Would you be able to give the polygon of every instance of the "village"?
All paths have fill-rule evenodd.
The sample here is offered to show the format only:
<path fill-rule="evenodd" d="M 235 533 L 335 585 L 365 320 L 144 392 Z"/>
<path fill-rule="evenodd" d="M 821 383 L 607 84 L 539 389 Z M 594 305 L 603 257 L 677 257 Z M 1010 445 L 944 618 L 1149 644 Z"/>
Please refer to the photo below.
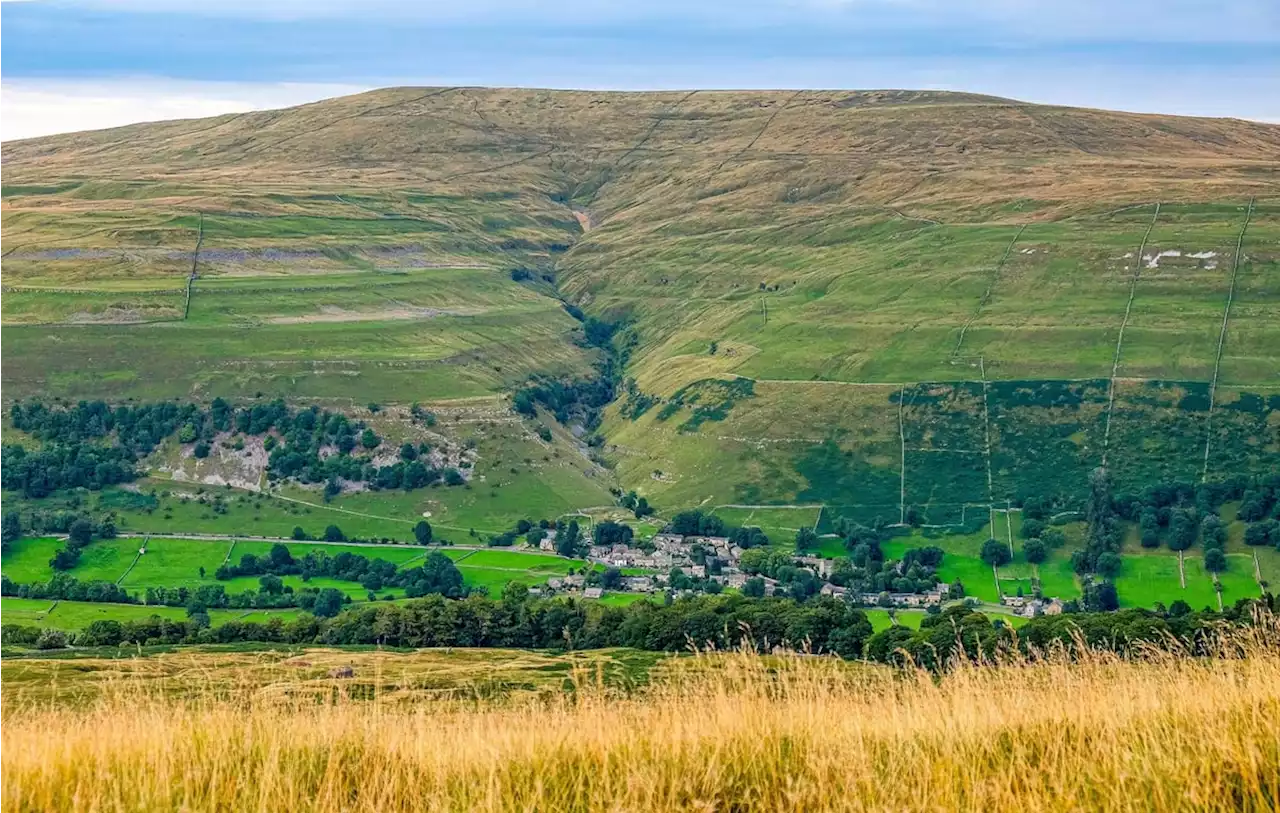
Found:
<path fill-rule="evenodd" d="M 620 573 L 612 583 L 603 586 L 600 577 L 579 573 L 549 579 L 545 586 L 533 591 L 549 595 L 568 593 L 591 599 L 601 598 L 606 591 L 639 594 L 669 593 L 676 598 L 708 591 L 699 587 L 715 583 L 714 593 L 725 589 L 742 590 L 752 578 L 762 583 L 764 596 L 784 595 L 786 587 L 776 579 L 747 572 L 740 566 L 744 549 L 723 536 L 684 535 L 662 531 L 637 544 L 591 545 L 587 553 L 588 561 Z M 859 606 L 893 609 L 927 610 L 953 600 L 946 584 L 921 592 L 857 592 L 829 581 L 836 560 L 810 555 L 796 555 L 792 558 L 796 567 L 807 570 L 821 582 L 820 595 L 834 597 Z M 1059 599 L 1003 595 L 1000 603 L 1012 614 L 1029 618 L 1063 613 L 1064 605 Z M 539 543 L 539 549 L 550 552 L 555 550 L 555 532 L 553 528 Z M 677 573 L 687 577 L 686 583 L 672 585 Z"/>

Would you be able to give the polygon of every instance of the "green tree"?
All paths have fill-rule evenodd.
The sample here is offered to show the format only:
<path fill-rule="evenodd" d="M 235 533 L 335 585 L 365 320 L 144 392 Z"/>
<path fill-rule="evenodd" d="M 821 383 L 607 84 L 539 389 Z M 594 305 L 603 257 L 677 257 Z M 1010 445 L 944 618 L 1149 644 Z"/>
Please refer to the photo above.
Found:
<path fill-rule="evenodd" d="M 295 540 L 306 540 L 308 536 L 304 529 L 300 526 L 295 526 L 292 531 L 292 538 Z"/>
<path fill-rule="evenodd" d="M 1168 544 L 1170 549 L 1176 551 L 1184 551 L 1192 547 L 1198 534 L 1198 528 L 1193 509 L 1174 509 L 1170 511 L 1169 533 Z"/>
<path fill-rule="evenodd" d="M 1206 550 L 1204 556 L 1204 566 L 1206 570 L 1215 573 L 1219 573 L 1227 570 L 1228 561 L 1222 548 L 1212 547 Z"/>
<path fill-rule="evenodd" d="M 427 545 L 432 541 L 433 535 L 433 530 L 430 524 L 425 519 L 417 522 L 414 527 L 413 531 L 416 541 L 421 545 Z"/>
<path fill-rule="evenodd" d="M 16 511 L 5 511 L 0 522 L 0 539 L 6 547 L 12 542 L 21 538 L 23 532 L 20 514 Z"/>
<path fill-rule="evenodd" d="M 581 539 L 579 526 L 577 521 L 570 521 L 564 528 L 558 531 L 554 544 L 556 552 L 563 556 L 572 558 L 578 555 L 578 547 Z"/>
<path fill-rule="evenodd" d="M 193 456 L 198 459 L 203 459 L 208 457 L 211 451 L 210 445 L 207 442 L 201 441 L 196 443 L 193 449 Z"/>
<path fill-rule="evenodd" d="M 1027 561 L 1033 564 L 1040 564 L 1047 560 L 1048 553 L 1048 549 L 1042 539 L 1036 538 L 1031 538 L 1024 545 L 1023 552 Z"/>
<path fill-rule="evenodd" d="M 990 566 L 997 567 L 1007 564 L 1011 561 L 1011 556 L 1007 545 L 994 538 L 990 538 L 983 543 L 980 554 L 983 561 Z"/>
<path fill-rule="evenodd" d="M 1227 537 L 1226 526 L 1217 514 L 1207 514 L 1201 522 L 1201 535 L 1202 543 L 1206 550 L 1213 548 L 1224 548 Z"/>
<path fill-rule="evenodd" d="M 1110 551 L 1106 551 L 1098 555 L 1095 566 L 1095 569 L 1098 574 L 1108 578 L 1113 578 L 1120 573 L 1122 565 L 1121 557 L 1115 553 Z"/>
<path fill-rule="evenodd" d="M 402 444 L 399 451 L 400 458 L 405 461 L 412 461 L 417 459 L 418 455 L 418 449 L 411 443 L 405 442 L 407 443 Z"/>
<path fill-rule="evenodd" d="M 765 581 L 759 577 L 746 579 L 741 589 L 743 595 L 750 598 L 764 598 L 766 589 Z"/>
<path fill-rule="evenodd" d="M 270 574 L 259 577 L 259 587 L 260 591 L 269 595 L 278 595 L 282 593 L 284 586 L 280 577 Z"/>
<path fill-rule="evenodd" d="M 311 610 L 312 614 L 318 617 L 335 617 L 342 608 L 344 597 L 340 591 L 334 588 L 323 588 L 318 592 Z"/>
<path fill-rule="evenodd" d="M 360 442 L 363 447 L 370 450 L 377 448 L 380 444 L 381 440 L 371 427 L 366 427 L 362 433 Z"/>
<path fill-rule="evenodd" d="M 92 538 L 93 526 L 87 519 L 82 518 L 75 521 L 71 524 L 68 530 L 69 541 L 75 546 L 82 547 L 89 544 Z"/>
<path fill-rule="evenodd" d="M 807 527 L 803 527 L 797 530 L 795 537 L 795 545 L 797 551 L 806 551 L 815 549 L 818 545 L 818 534 L 811 528 Z"/>
<path fill-rule="evenodd" d="M 1023 520 L 1019 533 L 1023 539 L 1029 539 L 1041 537 L 1046 528 L 1044 522 L 1036 519 L 1027 518 Z"/>
<path fill-rule="evenodd" d="M 1055 528 L 1049 528 L 1044 531 L 1040 538 L 1048 548 L 1053 549 L 1061 548 L 1066 542 L 1066 535 L 1061 529 Z"/>
<path fill-rule="evenodd" d="M 345 534 L 337 525 L 331 524 L 326 527 L 324 534 L 324 539 L 328 542 L 341 542 L 346 540 Z"/>

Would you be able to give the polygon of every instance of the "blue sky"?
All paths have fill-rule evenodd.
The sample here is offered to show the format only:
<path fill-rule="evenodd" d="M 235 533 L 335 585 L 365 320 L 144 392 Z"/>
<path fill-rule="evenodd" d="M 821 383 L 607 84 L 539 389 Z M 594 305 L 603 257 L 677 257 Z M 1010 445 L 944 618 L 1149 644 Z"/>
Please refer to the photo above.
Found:
<path fill-rule="evenodd" d="M 384 85 L 503 85 L 621 89 L 686 88 L 844 88 L 899 87 L 970 90 L 1038 101 L 1144 111 L 1280 120 L 1280 3 L 1275 0 L 826 0 L 650 0 L 646 2 L 473 0 L 469 2 L 350 0 L 8 0 L 0 3 L 4 138 L 289 104 Z"/>

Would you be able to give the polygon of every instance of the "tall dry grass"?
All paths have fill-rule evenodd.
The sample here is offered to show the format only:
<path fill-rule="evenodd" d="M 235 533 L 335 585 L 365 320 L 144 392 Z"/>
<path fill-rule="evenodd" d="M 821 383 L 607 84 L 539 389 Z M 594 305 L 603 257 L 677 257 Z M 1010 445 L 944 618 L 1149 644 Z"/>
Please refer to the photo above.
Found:
<path fill-rule="evenodd" d="M 647 688 L 624 696 L 580 679 L 578 690 L 553 699 L 431 703 L 341 699 L 320 703 L 279 689 L 174 700 L 125 684 L 81 709 L 47 704 L 6 708 L 3 729 L 3 805 L 5 810 L 201 811 L 640 810 L 965 810 L 1004 811 L 1109 810 L 1273 810 L 1280 799 L 1280 636 L 1272 622 L 1268 628 L 1224 637 L 1219 659 L 1154 652 L 1130 661 L 1099 653 L 958 665 L 942 676 L 850 667 L 826 659 L 799 657 L 765 658 L 749 653 L 698 656 Z"/>

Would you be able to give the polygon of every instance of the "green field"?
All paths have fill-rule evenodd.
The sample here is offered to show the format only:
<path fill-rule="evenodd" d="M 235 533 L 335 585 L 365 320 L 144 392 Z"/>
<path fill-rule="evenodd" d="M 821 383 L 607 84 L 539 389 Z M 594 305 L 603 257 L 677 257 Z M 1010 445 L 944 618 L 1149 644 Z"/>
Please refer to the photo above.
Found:
<path fill-rule="evenodd" d="M 187 616 L 185 609 L 180 607 L 150 606 L 83 602 L 34 600 L 5 597 L 0 599 L 0 610 L 6 624 L 47 627 L 69 631 L 81 630 L 96 620 L 137 621 L 156 616 L 172 620 L 184 620 Z M 232 620 L 255 621 L 262 622 L 270 618 L 288 619 L 296 616 L 299 611 L 290 609 L 274 610 L 225 610 L 215 609 L 209 611 L 211 622 L 216 625 Z"/>

